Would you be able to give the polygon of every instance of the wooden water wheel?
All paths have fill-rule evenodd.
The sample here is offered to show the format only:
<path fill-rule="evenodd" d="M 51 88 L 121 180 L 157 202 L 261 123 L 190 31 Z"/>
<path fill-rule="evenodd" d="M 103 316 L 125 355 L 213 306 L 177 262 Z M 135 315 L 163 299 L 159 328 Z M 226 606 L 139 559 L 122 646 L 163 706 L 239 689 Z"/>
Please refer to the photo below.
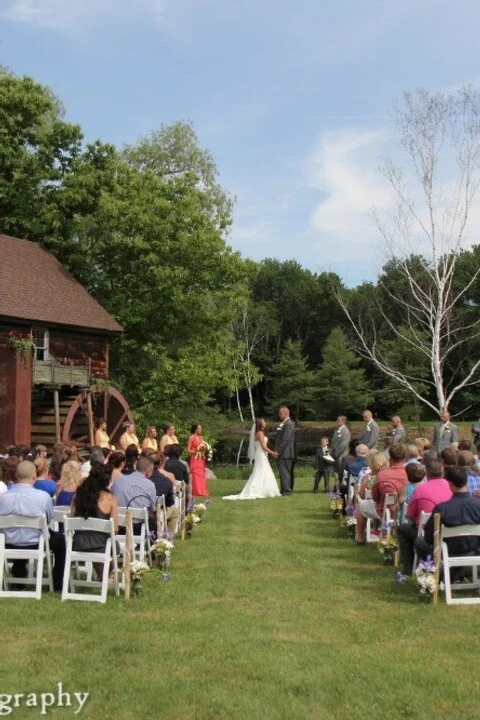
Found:
<path fill-rule="evenodd" d="M 78 394 L 71 406 L 64 422 L 62 437 L 62 442 L 73 441 L 80 447 L 90 446 L 94 444 L 94 418 L 104 417 L 107 423 L 107 431 L 113 444 L 118 447 L 118 442 L 123 430 L 122 424 L 127 420 L 133 422 L 133 415 L 126 400 L 119 391 L 111 386 L 94 386 L 89 390 L 85 390 Z"/>

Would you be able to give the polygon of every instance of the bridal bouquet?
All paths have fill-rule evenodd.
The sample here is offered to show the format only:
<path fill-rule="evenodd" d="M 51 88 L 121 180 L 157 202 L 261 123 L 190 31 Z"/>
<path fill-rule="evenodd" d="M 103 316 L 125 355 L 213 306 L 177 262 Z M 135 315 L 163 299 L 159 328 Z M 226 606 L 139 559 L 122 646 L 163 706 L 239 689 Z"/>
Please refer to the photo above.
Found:
<path fill-rule="evenodd" d="M 205 458 L 208 463 L 213 459 L 213 449 L 211 445 L 206 441 L 202 441 L 199 445 L 194 459 Z"/>

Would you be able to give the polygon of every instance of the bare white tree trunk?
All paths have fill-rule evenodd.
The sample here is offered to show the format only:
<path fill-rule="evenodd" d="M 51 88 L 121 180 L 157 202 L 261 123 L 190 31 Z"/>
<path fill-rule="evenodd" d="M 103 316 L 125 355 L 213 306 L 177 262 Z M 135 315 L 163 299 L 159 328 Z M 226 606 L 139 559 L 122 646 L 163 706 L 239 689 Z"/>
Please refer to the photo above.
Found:
<path fill-rule="evenodd" d="M 395 108 L 394 115 L 404 149 L 412 164 L 414 177 L 419 185 L 410 192 L 402 172 L 390 162 L 385 162 L 380 169 L 396 198 L 395 209 L 386 217 L 374 212 L 374 219 L 383 238 L 389 259 L 405 281 L 409 293 L 401 295 L 384 286 L 385 290 L 398 307 L 406 321 L 400 324 L 395 316 L 379 308 L 385 328 L 372 327 L 371 320 L 352 310 L 346 298 L 337 292 L 337 297 L 353 327 L 359 351 L 379 369 L 407 389 L 420 401 L 437 412 L 447 408 L 457 393 L 465 387 L 480 383 L 480 359 L 472 358 L 468 367 L 460 366 L 446 370 L 446 365 L 452 353 L 473 338 L 480 337 L 480 319 L 461 320 L 458 312 L 465 295 L 479 276 L 480 268 L 473 272 L 461 289 L 454 282 L 473 200 L 480 182 L 480 92 L 468 87 L 454 94 L 432 93 L 423 90 L 404 94 L 402 102 Z M 423 353 L 430 367 L 430 378 L 415 378 L 401 371 L 388 360 L 382 348 L 383 330 Z M 435 391 L 437 405 L 414 385 L 420 380 Z"/>

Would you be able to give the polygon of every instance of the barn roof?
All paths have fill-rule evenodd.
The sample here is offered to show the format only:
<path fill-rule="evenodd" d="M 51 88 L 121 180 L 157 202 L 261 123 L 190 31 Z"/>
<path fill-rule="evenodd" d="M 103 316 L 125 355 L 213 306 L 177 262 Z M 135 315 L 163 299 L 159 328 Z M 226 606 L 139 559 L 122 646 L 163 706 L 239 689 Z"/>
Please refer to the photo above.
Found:
<path fill-rule="evenodd" d="M 30 321 L 35 323 L 63 325 L 109 332 L 121 332 L 123 328 L 90 294 L 66 269 L 54 256 L 37 243 L 0 234 L 0 316 Z"/>

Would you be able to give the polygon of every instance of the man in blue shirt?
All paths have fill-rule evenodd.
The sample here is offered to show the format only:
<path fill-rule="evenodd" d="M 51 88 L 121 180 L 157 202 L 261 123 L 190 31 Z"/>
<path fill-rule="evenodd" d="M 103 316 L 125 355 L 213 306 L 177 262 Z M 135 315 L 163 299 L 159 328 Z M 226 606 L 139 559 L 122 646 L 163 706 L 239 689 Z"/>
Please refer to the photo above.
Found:
<path fill-rule="evenodd" d="M 31 461 L 22 461 L 17 465 L 16 474 L 17 482 L 11 485 L 9 491 L 0 496 L 0 515 L 18 515 L 32 518 L 45 516 L 48 524 L 52 520 L 53 512 L 53 500 L 46 492 L 33 488 L 36 478 L 36 467 Z M 13 528 L 0 531 L 5 534 L 6 548 L 37 547 L 41 531 L 30 528 Z M 54 585 L 55 590 L 61 590 L 62 586 L 65 552 L 64 538 L 58 533 L 50 532 L 50 548 L 53 552 L 55 557 L 55 565 L 53 573 Z M 27 571 L 27 560 L 17 560 L 13 562 L 12 573 L 13 577 L 26 577 Z"/>

